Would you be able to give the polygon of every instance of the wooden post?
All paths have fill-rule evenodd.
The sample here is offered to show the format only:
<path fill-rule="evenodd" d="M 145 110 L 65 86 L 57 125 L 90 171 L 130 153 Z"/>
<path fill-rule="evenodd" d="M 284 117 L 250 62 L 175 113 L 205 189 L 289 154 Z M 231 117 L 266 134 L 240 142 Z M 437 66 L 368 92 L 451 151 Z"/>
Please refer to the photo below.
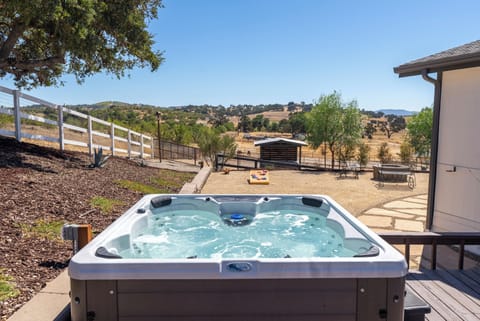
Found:
<path fill-rule="evenodd" d="M 140 136 L 140 158 L 143 159 L 144 157 L 144 136 L 142 133 Z"/>
<path fill-rule="evenodd" d="M 92 156 L 93 154 L 93 143 L 92 126 L 92 122 L 91 117 L 89 114 L 87 117 L 87 123 L 88 121 L 87 127 L 88 139 L 88 143 L 89 155 Z"/>
<path fill-rule="evenodd" d="M 59 105 L 57 105 L 58 115 L 58 119 L 59 137 L 59 147 L 62 152 L 64 151 L 64 136 L 63 117 L 63 106 Z"/>
<path fill-rule="evenodd" d="M 410 266 L 410 244 L 408 239 L 406 240 L 405 241 L 405 257 L 407 264 L 408 269 Z"/>
<path fill-rule="evenodd" d="M 115 126 L 112 122 L 111 124 L 111 128 L 110 132 L 111 140 L 111 155 L 114 156 L 115 154 Z"/>
<path fill-rule="evenodd" d="M 128 158 L 131 158 L 131 131 L 129 128 L 127 134 L 128 138 L 127 136 L 128 144 Z"/>
<path fill-rule="evenodd" d="M 22 135 L 21 132 L 21 121 L 20 102 L 19 97 L 20 91 L 16 90 L 13 90 L 13 96 L 14 112 L 15 132 L 15 136 L 17 141 L 21 142 Z"/>
<path fill-rule="evenodd" d="M 79 250 L 89 243 L 92 239 L 92 228 L 90 224 L 82 224 L 78 226 L 78 235 L 77 246 L 77 250 Z"/>
<path fill-rule="evenodd" d="M 437 242 L 438 241 L 434 240 L 432 242 L 432 256 L 431 269 L 434 270 L 436 269 L 437 251 Z"/>
<path fill-rule="evenodd" d="M 460 243 L 459 256 L 458 269 L 461 270 L 463 270 L 464 266 L 464 262 L 465 248 L 465 241 L 463 240 L 462 239 Z"/>

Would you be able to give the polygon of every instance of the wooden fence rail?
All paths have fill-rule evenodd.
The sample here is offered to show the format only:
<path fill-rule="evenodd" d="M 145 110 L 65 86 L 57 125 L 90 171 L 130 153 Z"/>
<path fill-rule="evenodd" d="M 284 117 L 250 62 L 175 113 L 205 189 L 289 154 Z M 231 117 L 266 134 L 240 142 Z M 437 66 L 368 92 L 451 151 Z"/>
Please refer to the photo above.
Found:
<path fill-rule="evenodd" d="M 431 262 L 431 269 L 435 271 L 437 260 L 437 245 L 458 245 L 459 247 L 458 269 L 462 270 L 464 266 L 465 245 L 480 245 L 480 232 L 437 232 L 439 233 L 431 232 L 383 232 L 379 234 L 384 240 L 393 245 L 405 245 L 405 258 L 407 262 L 409 262 L 410 256 L 410 245 L 432 245 Z"/>
<path fill-rule="evenodd" d="M 23 138 L 58 143 L 59 149 L 63 151 L 66 145 L 70 145 L 88 148 L 89 155 L 93 155 L 94 148 L 101 148 L 110 151 L 112 155 L 119 153 L 126 154 L 129 158 L 135 156 L 139 156 L 140 158 L 153 157 L 153 140 L 151 136 L 148 136 L 117 125 L 70 109 L 23 93 L 18 90 L 14 90 L 0 86 L 0 92 L 7 94 L 12 96 L 12 107 L 0 107 L 0 114 L 10 115 L 13 116 L 14 130 L 9 130 L 4 128 L 0 128 L 0 135 L 15 137 L 19 142 Z M 56 110 L 57 120 L 53 120 L 43 117 L 29 114 L 21 110 L 20 98 L 43 107 L 51 108 Z M 41 133 L 40 134 L 28 133 L 22 129 L 22 119 L 30 120 L 57 127 L 58 129 L 58 134 L 52 137 Z M 82 119 L 87 122 L 85 127 L 69 124 L 64 121 L 64 114 L 68 114 Z M 71 139 L 65 139 L 65 130 L 77 133 L 82 139 L 75 138 Z M 95 126 L 104 128 L 104 132 L 94 129 Z"/>

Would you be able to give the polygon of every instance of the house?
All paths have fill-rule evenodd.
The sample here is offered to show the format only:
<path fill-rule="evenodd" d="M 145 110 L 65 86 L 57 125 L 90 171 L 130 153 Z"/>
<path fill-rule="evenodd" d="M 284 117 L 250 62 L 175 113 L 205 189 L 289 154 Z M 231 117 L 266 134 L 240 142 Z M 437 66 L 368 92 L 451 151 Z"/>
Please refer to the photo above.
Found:
<path fill-rule="evenodd" d="M 260 146 L 260 159 L 265 160 L 279 161 L 296 162 L 301 163 L 301 146 L 307 146 L 308 144 L 302 141 L 283 138 L 268 138 L 254 142 L 254 146 Z"/>
<path fill-rule="evenodd" d="M 464 232 L 480 232 L 480 145 L 478 141 L 480 136 L 480 40 L 409 62 L 394 68 L 394 72 L 403 77 L 420 75 L 427 81 L 434 85 L 434 96 L 432 145 L 430 167 L 430 176 L 428 198 L 427 229 L 437 232 L 449 231 Z M 480 255 L 480 246 L 469 249 Z"/>

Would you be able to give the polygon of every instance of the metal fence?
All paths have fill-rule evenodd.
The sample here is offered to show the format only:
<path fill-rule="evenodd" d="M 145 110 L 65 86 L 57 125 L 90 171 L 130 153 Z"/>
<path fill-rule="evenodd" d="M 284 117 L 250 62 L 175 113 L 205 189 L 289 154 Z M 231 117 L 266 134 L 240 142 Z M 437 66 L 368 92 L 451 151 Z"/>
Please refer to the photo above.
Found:
<path fill-rule="evenodd" d="M 194 164 L 196 164 L 197 160 L 201 159 L 201 153 L 199 148 L 194 147 L 166 141 L 162 140 L 161 143 L 161 155 L 159 155 L 158 143 L 158 139 L 154 137 L 153 141 L 154 143 L 153 154 L 155 158 L 169 159 L 174 160 L 193 160 Z"/>

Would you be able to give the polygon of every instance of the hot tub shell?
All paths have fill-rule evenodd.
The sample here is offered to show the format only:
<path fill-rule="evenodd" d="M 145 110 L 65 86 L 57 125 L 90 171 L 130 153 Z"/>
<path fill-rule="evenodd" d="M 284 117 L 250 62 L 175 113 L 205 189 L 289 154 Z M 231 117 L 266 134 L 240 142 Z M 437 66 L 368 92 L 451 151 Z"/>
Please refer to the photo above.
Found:
<path fill-rule="evenodd" d="M 349 223 L 362 230 L 365 235 L 380 250 L 378 255 L 362 257 L 277 259 L 173 259 L 169 260 L 136 258 L 132 259 L 99 257 L 95 253 L 103 246 L 115 240 L 117 246 L 123 242 L 127 245 L 132 226 L 138 224 L 141 213 L 157 195 L 147 195 L 72 258 L 69 268 L 71 283 L 71 321 L 114 320 L 130 321 L 135 320 L 282 320 L 311 321 L 315 320 L 382 320 L 403 321 L 403 304 L 407 267 L 403 256 L 327 196 L 309 195 L 310 199 L 322 199 L 344 216 Z M 239 198 L 289 197 L 293 195 L 243 195 Z M 167 195 L 162 197 L 184 198 L 216 197 L 195 195 Z M 247 267 L 232 270 L 231 266 Z"/>

